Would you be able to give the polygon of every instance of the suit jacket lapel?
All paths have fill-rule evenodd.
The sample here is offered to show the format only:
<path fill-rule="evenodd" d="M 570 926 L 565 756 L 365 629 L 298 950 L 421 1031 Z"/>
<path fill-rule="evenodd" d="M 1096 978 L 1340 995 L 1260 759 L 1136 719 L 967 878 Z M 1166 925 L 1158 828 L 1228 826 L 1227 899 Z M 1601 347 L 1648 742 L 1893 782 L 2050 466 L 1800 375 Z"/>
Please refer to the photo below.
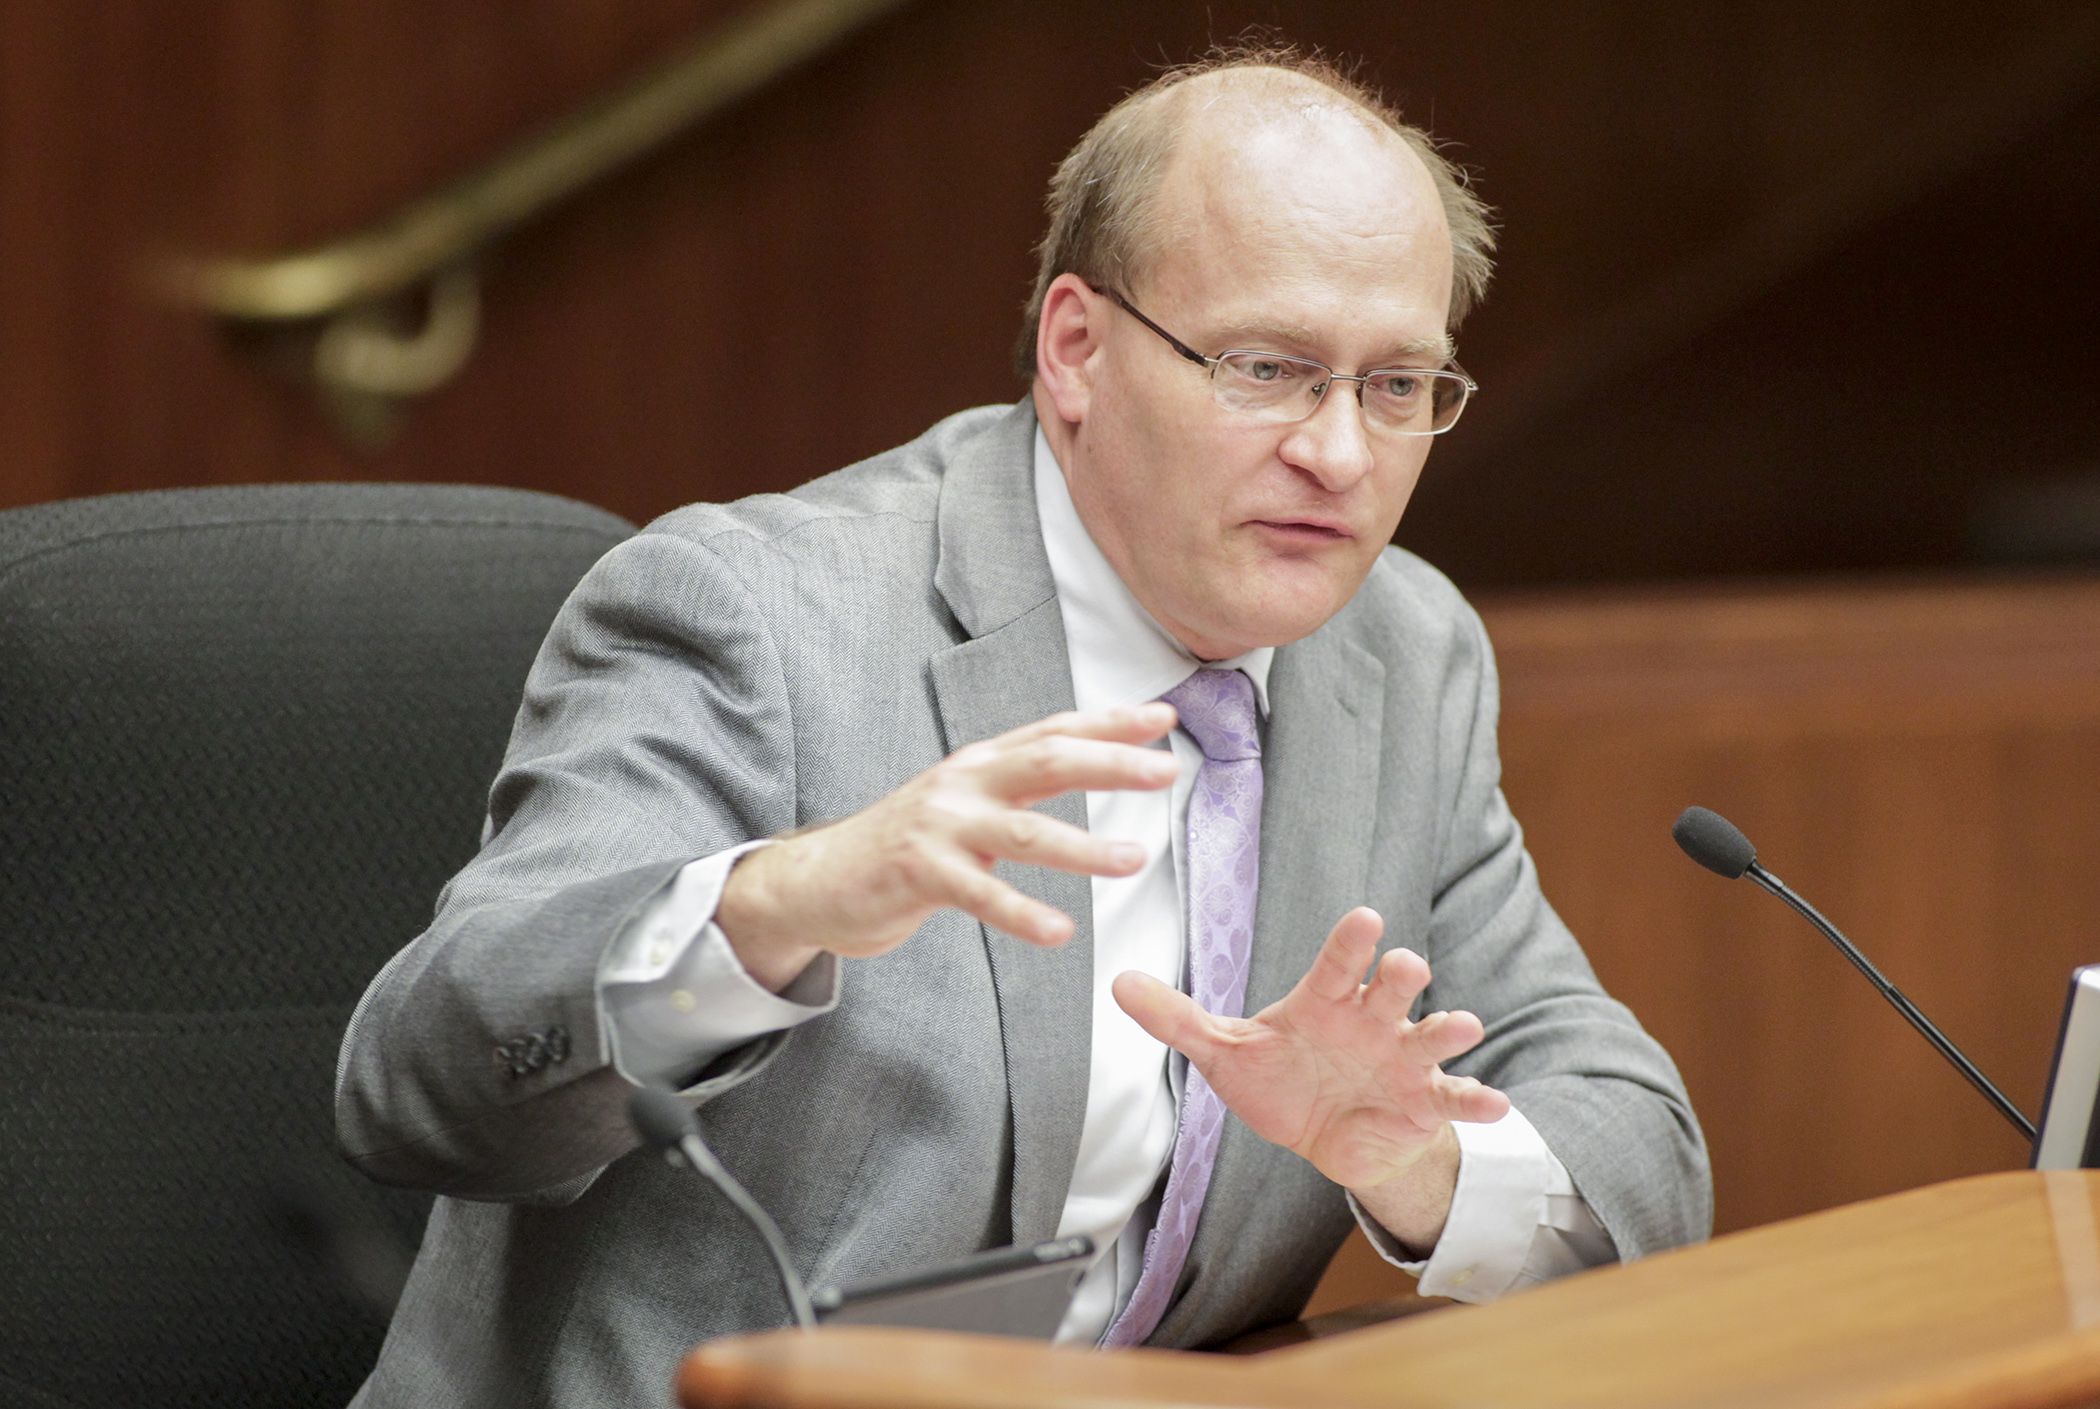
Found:
<path fill-rule="evenodd" d="M 1344 912 L 1365 901 L 1379 782 L 1385 666 L 1332 626 L 1276 652 L 1269 679 L 1270 725 L 1263 752 L 1264 787 L 1259 898 L 1246 1010 L 1250 1015 L 1282 997 L 1301 978 L 1327 934 Z"/>
<path fill-rule="evenodd" d="M 939 509 L 936 587 L 970 639 L 935 656 L 930 664 L 934 694 L 949 751 L 1073 707 L 1071 673 L 1061 618 L 1035 508 L 1032 476 L 1034 417 L 1025 404 L 988 433 L 962 447 L 945 469 Z M 1016 888 L 1073 916 L 1077 930 L 1070 944 L 1047 951 L 981 925 L 997 996 L 1013 1126 L 1012 1239 L 1019 1244 L 1055 1236 L 1073 1171 L 1086 1102 L 1091 1045 L 1092 938 L 1090 881 L 1062 871 L 1001 865 L 998 874 Z M 1046 814 L 1085 829 L 1085 797 L 1069 793 L 1041 806 Z"/>

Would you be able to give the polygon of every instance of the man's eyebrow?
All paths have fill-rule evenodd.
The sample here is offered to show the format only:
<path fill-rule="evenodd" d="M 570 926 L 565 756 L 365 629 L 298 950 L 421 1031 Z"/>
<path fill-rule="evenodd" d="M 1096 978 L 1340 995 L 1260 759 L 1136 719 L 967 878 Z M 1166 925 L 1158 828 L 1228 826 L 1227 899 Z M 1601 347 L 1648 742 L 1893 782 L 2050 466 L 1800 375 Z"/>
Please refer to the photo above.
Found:
<path fill-rule="evenodd" d="M 1315 344 L 1318 336 L 1306 327 L 1266 321 L 1250 321 L 1226 326 L 1218 335 L 1233 346 L 1265 343 L 1288 343 L 1303 347 Z"/>
<path fill-rule="evenodd" d="M 1307 348 L 1318 346 L 1319 336 L 1306 327 L 1265 321 L 1228 325 L 1217 334 L 1223 349 L 1283 350 L 1283 345 Z M 1439 366 L 1453 359 L 1456 349 L 1448 334 L 1440 334 L 1433 337 L 1418 339 L 1399 345 L 1380 355 L 1360 371 L 1428 362 Z"/>
<path fill-rule="evenodd" d="M 1387 357 L 1380 359 L 1381 366 L 1395 362 L 1433 361 L 1439 365 L 1453 360 L 1455 356 L 1455 346 L 1448 334 L 1441 334 L 1431 338 L 1419 339 L 1403 345 Z"/>

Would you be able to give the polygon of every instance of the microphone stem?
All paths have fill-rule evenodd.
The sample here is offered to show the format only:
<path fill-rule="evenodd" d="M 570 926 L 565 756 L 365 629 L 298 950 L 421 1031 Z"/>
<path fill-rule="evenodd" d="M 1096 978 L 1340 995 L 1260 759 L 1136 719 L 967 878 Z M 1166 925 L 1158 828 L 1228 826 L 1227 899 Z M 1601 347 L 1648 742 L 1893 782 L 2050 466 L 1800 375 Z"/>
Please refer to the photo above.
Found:
<path fill-rule="evenodd" d="M 1751 879 L 1792 907 L 1828 938 L 1897 1011 L 1971 1083 L 2031 1143 L 2036 1137 L 2036 1127 L 1950 1040 L 1847 939 L 1813 907 L 1757 862 L 1752 861 L 1745 872 Z"/>
<path fill-rule="evenodd" d="M 805 1330 L 815 1329 L 816 1320 L 806 1287 L 795 1268 L 784 1239 L 776 1223 L 720 1161 L 697 1133 L 688 1133 L 679 1140 L 678 1149 L 688 1163 L 707 1177 L 739 1211 L 760 1235 L 775 1266 L 782 1290 L 797 1326 Z"/>

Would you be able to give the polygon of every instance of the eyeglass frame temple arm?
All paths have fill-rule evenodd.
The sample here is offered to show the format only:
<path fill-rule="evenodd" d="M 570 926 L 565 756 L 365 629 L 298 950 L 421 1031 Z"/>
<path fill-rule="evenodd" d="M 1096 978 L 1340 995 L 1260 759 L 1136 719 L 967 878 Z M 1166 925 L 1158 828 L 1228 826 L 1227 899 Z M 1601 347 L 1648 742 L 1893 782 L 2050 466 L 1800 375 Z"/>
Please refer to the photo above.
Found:
<path fill-rule="evenodd" d="M 1102 289 L 1089 284 L 1095 292 L 1109 299 L 1167 342 L 1173 350 L 1190 362 L 1211 370 L 1220 359 L 1205 356 L 1191 348 L 1140 311 L 1118 291 L 1112 288 Z"/>

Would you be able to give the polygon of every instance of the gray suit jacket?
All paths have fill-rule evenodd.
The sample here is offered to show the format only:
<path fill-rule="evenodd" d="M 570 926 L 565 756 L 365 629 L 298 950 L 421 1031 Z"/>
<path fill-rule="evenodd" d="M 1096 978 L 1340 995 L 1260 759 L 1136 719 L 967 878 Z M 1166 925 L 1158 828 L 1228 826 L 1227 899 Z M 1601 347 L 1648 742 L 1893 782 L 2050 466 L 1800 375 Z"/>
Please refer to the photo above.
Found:
<path fill-rule="evenodd" d="M 762 1247 L 704 1184 L 635 1148 L 593 1000 L 594 965 L 621 922 L 694 856 L 864 808 L 959 746 L 1072 706 L 1068 655 L 1031 495 L 1032 415 L 1027 405 L 963 412 L 901 448 L 785 494 L 680 509 L 606 555 L 562 610 L 529 680 L 479 856 L 446 888 L 434 923 L 373 982 L 346 1036 L 338 1079 L 338 1123 L 349 1158 L 375 1178 L 442 1194 L 364 1406 L 662 1404 L 677 1357 L 702 1338 L 785 1319 Z M 1454 1066 L 1506 1090 L 1537 1126 L 1627 1257 L 1705 1236 L 1710 1200 L 1702 1140 L 1670 1059 L 1598 985 L 1574 940 L 1546 903 L 1498 786 L 1495 677 L 1482 626 L 1446 580 L 1411 555 L 1389 549 L 1353 602 L 1315 635 L 1277 651 L 1270 682 L 1261 893 L 1247 1011 L 1277 1000 L 1305 970 L 1332 922 L 1361 902 L 1387 917 L 1387 940 L 1423 951 L 1437 975 L 1424 1004 L 1477 1011 L 1487 1040 Z M 726 1054 L 689 1091 L 722 1158 L 776 1216 L 811 1283 L 850 1281 L 1054 1233 L 1074 1163 L 1087 1089 L 1092 948 L 1085 878 L 1017 868 L 1014 883 L 1074 916 L 1078 935 L 1061 950 L 1039 951 L 949 910 L 888 956 L 848 965 L 835 1012 Z M 1340 1189 L 1230 1121 L 1182 1288 L 1151 1342 L 1194 1346 L 1297 1313 L 1351 1222 Z M 1071 795 L 1046 810 L 1084 827 L 1083 798 Z"/>

